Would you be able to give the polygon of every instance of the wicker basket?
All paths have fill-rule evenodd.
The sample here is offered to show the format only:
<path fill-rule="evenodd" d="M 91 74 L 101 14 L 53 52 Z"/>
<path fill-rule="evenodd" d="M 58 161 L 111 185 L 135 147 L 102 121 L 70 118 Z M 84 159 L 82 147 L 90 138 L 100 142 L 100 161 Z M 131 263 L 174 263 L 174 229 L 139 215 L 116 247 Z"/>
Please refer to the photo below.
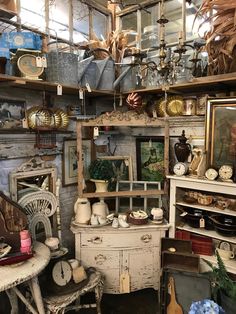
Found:
<path fill-rule="evenodd" d="M 135 218 L 131 216 L 131 215 L 130 213 L 127 217 L 127 222 L 135 225 L 140 225 L 147 224 L 148 222 L 148 217 L 144 218 Z"/>

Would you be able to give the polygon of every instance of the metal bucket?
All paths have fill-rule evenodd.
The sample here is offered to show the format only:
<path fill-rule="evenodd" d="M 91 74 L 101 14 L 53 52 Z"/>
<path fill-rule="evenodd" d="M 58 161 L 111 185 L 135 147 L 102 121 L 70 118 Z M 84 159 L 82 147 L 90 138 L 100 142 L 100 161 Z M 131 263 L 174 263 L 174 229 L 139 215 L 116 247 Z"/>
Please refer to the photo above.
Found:
<path fill-rule="evenodd" d="M 47 59 L 46 78 L 46 80 L 50 82 L 54 82 L 66 85 L 73 85 L 77 86 L 78 84 L 78 56 L 74 54 L 70 53 L 59 52 L 55 51 L 48 52 Z"/>
<path fill-rule="evenodd" d="M 115 80 L 115 66 L 114 61 L 110 58 L 109 58 L 106 63 L 105 67 L 101 76 L 98 87 L 99 90 L 113 90 L 113 83 Z"/>
<path fill-rule="evenodd" d="M 125 57 L 122 61 L 122 63 L 120 66 L 120 76 L 122 76 L 122 73 L 126 71 L 129 67 L 130 69 L 125 76 L 121 79 L 120 84 L 120 91 L 123 92 L 124 92 L 135 89 L 136 85 L 136 80 L 137 66 L 132 66 L 132 58 L 131 56 L 127 56 L 129 57 Z"/>
<path fill-rule="evenodd" d="M 107 59 L 99 60 L 94 60 L 90 63 L 86 69 L 84 74 L 81 80 L 81 86 L 85 86 L 87 83 L 89 84 L 91 89 L 109 90 L 113 90 L 113 83 L 115 79 L 115 75 L 114 62 L 111 58 L 105 58 Z"/>
<path fill-rule="evenodd" d="M 120 90 L 121 92 L 125 92 L 130 90 L 134 90 L 136 86 L 136 78 L 137 68 L 136 66 L 132 66 L 130 70 L 121 81 L 120 84 Z M 121 65 L 121 72 L 122 74 L 125 70 L 126 72 L 127 67 L 131 67 L 130 66 L 129 64 L 123 64 L 125 65 Z"/>

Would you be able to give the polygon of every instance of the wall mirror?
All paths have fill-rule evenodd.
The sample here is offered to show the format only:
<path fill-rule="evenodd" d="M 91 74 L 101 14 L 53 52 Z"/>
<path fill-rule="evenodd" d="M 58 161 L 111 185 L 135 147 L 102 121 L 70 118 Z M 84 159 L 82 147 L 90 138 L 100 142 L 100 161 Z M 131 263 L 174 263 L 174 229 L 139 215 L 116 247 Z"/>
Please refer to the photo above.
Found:
<path fill-rule="evenodd" d="M 57 218 L 55 214 L 58 206 L 57 179 L 57 171 L 56 167 L 46 165 L 46 162 L 38 158 L 32 158 L 32 159 L 24 163 L 19 167 L 10 173 L 9 181 L 11 198 L 24 208 L 24 210 L 27 215 L 30 229 L 32 228 L 33 234 L 35 239 L 45 239 L 46 237 L 56 233 L 57 223 Z"/>
<path fill-rule="evenodd" d="M 45 162 L 39 158 L 33 158 L 19 167 L 14 170 L 14 171 L 10 173 L 9 181 L 10 187 L 10 193 L 12 200 L 17 201 L 24 195 L 28 193 L 40 190 L 45 190 L 51 192 L 55 194 L 56 190 L 57 171 L 56 167 L 47 167 Z"/>

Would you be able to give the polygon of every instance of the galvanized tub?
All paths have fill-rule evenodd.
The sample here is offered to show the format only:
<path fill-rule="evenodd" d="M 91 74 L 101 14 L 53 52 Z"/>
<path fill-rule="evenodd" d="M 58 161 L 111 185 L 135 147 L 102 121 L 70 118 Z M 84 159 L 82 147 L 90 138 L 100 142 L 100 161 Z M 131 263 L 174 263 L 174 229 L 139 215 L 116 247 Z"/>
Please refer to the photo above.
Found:
<path fill-rule="evenodd" d="M 45 73 L 46 71 L 46 80 L 50 82 L 60 83 L 60 84 L 77 86 L 78 84 L 78 56 L 74 54 L 70 53 L 52 51 L 48 53 L 47 58 L 47 67 Z"/>

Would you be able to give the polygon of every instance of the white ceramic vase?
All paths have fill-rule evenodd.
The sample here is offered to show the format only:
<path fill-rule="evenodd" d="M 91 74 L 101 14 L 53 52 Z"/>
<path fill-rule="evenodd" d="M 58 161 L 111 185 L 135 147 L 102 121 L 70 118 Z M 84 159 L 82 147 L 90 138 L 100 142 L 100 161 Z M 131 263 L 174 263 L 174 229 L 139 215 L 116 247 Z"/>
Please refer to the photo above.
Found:
<path fill-rule="evenodd" d="M 94 182 L 96 187 L 96 191 L 94 192 L 107 192 L 108 190 L 108 184 L 109 182 L 104 180 L 90 179 L 90 181 Z"/>
<path fill-rule="evenodd" d="M 92 213 L 98 216 L 100 216 L 104 218 L 105 220 L 106 218 L 109 213 L 108 205 L 105 203 L 103 199 L 100 199 L 100 201 L 93 204 L 92 207 Z"/>
<path fill-rule="evenodd" d="M 86 198 L 78 198 L 74 206 L 75 217 L 75 221 L 78 223 L 83 224 L 88 224 L 90 220 L 91 216 L 91 208 L 89 200 Z"/>

